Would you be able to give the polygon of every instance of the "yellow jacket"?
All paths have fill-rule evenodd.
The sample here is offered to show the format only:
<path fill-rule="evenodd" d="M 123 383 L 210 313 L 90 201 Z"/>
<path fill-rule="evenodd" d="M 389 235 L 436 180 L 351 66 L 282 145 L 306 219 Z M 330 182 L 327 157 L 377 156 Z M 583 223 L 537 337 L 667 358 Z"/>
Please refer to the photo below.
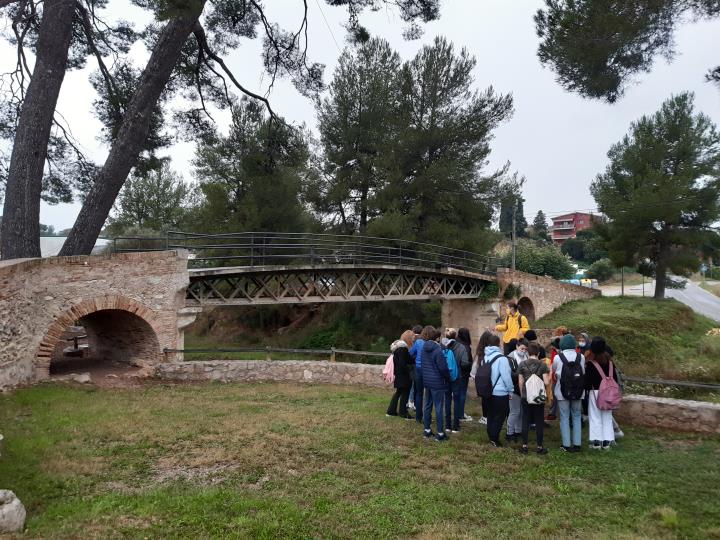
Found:
<path fill-rule="evenodd" d="M 520 339 L 520 333 L 524 333 L 531 328 L 526 317 L 518 312 L 512 316 L 506 316 L 505 322 L 496 326 L 495 330 L 504 332 L 503 339 L 503 343 L 508 343 L 513 339 Z"/>

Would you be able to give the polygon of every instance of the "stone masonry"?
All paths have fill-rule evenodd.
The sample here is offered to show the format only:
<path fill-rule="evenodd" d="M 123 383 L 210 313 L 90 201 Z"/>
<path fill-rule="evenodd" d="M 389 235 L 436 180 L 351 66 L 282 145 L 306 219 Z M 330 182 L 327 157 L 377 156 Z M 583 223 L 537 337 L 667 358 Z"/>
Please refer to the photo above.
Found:
<path fill-rule="evenodd" d="M 187 252 L 159 252 L 47 258 L 4 261 L 0 263 L 0 389 L 47 378 L 51 359 L 61 337 L 67 328 L 77 323 L 84 327 L 91 345 L 95 345 L 96 353 L 118 360 L 139 363 L 152 363 L 161 360 L 163 348 L 183 348 L 182 326 L 190 323 L 193 317 L 186 313 L 185 290 L 188 283 Z"/>
<path fill-rule="evenodd" d="M 497 275 L 497 279 L 501 297 L 510 284 L 520 288 L 520 295 L 516 300 L 522 313 L 527 316 L 531 324 L 537 318 L 544 316 L 565 303 L 575 300 L 591 299 L 601 294 L 599 290 L 560 282 L 551 278 L 500 268 Z M 491 302 L 480 300 L 458 299 L 460 300 L 444 300 L 442 307 L 442 327 L 469 327 L 472 336 L 479 336 L 486 327 L 493 328 L 496 324 L 496 319 L 504 317 L 504 304 L 499 298 Z"/>

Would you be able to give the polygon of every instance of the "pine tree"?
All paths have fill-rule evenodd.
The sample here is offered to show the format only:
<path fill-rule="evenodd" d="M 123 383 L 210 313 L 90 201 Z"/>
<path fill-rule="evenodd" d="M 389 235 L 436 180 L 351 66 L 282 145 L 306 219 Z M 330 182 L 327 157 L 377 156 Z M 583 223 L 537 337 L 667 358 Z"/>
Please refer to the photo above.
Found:
<path fill-rule="evenodd" d="M 701 252 L 717 249 L 720 239 L 713 226 L 720 218 L 720 135 L 708 116 L 694 112 L 693 93 L 682 93 L 665 101 L 660 110 L 631 124 L 630 132 L 608 152 L 610 163 L 604 173 L 599 175 L 590 188 L 600 210 L 611 220 L 599 229 L 605 241 L 611 259 L 617 267 L 648 261 L 654 269 L 656 279 L 655 298 L 663 298 L 669 273 L 687 274 L 699 268 Z"/>
<path fill-rule="evenodd" d="M 548 229 L 547 219 L 543 211 L 539 210 L 536 215 L 533 221 L 533 229 L 535 237 L 542 240 L 550 241 L 549 228 Z"/>

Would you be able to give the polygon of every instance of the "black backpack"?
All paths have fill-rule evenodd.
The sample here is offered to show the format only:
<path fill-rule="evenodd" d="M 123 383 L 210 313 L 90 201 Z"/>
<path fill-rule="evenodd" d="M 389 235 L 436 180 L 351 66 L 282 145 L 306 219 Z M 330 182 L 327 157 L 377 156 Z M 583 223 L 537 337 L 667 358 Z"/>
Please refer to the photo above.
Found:
<path fill-rule="evenodd" d="M 491 378 L 491 369 L 494 362 L 503 356 L 502 354 L 498 354 L 489 361 L 487 362 L 482 362 L 478 368 L 475 378 L 475 383 L 477 395 L 483 398 L 491 398 L 495 386 L 499 380 L 500 375 L 493 385 Z"/>
<path fill-rule="evenodd" d="M 563 365 L 560 380 L 560 387 L 563 397 L 567 400 L 578 400 L 583 397 L 585 382 L 585 377 L 581 363 L 579 353 L 574 362 L 569 362 L 561 351 L 557 353 Z"/>
<path fill-rule="evenodd" d="M 458 363 L 458 368 L 465 372 L 467 372 L 471 369 L 472 365 L 468 355 L 467 348 L 461 343 L 456 340 L 451 348 Z"/>

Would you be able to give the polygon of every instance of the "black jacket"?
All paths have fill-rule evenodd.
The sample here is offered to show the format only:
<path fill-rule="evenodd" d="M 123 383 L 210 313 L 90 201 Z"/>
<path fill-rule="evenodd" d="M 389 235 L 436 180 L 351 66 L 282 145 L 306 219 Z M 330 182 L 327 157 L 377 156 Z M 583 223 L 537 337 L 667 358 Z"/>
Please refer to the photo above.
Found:
<path fill-rule="evenodd" d="M 412 383 L 410 373 L 411 365 L 414 365 L 414 360 L 412 359 L 406 346 L 400 346 L 393 353 L 394 375 L 394 387 L 400 389 L 410 387 Z"/>
<path fill-rule="evenodd" d="M 602 379 L 594 363 L 586 360 L 585 371 L 585 390 L 598 390 L 601 383 Z M 611 361 L 603 365 L 598 363 L 606 376 L 609 375 L 609 368 Z M 618 382 L 617 370 L 613 364 L 613 379 Z"/>

